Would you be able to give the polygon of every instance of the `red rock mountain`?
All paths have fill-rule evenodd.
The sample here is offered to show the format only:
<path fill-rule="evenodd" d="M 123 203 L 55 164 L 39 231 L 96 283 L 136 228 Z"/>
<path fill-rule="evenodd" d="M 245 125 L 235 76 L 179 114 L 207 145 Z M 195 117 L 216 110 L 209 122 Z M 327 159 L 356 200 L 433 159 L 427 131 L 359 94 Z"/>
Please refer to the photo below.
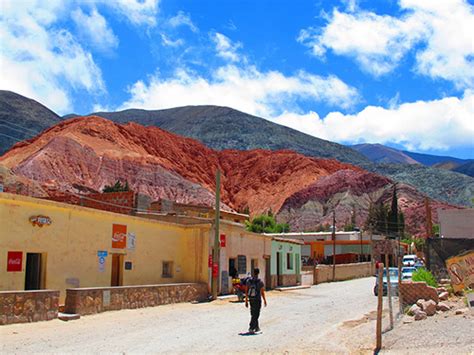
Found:
<path fill-rule="evenodd" d="M 248 206 L 253 215 L 270 210 L 278 213 L 278 219 L 290 222 L 294 230 L 307 230 L 328 219 L 329 213 L 335 206 L 339 216 L 339 224 L 343 224 L 355 205 L 360 212 L 358 219 L 364 218 L 370 200 L 385 198 L 392 184 L 391 180 L 350 165 L 331 160 L 310 158 L 292 151 L 268 151 L 264 150 L 238 151 L 233 150 L 215 151 L 192 139 L 175 135 L 156 127 L 146 127 L 133 123 L 123 125 L 95 116 L 67 119 L 52 127 L 36 137 L 17 144 L 0 158 L 0 163 L 11 170 L 17 176 L 31 180 L 45 187 L 76 193 L 83 191 L 100 191 L 105 185 L 113 183 L 118 179 L 127 180 L 134 190 L 149 195 L 154 199 L 163 198 L 175 200 L 179 202 L 212 205 L 214 201 L 215 173 L 218 168 L 222 173 L 222 200 L 226 206 L 239 211 Z M 407 206 L 417 201 L 421 204 L 422 196 L 415 189 L 406 186 Z M 408 224 L 411 217 L 407 216 Z"/>

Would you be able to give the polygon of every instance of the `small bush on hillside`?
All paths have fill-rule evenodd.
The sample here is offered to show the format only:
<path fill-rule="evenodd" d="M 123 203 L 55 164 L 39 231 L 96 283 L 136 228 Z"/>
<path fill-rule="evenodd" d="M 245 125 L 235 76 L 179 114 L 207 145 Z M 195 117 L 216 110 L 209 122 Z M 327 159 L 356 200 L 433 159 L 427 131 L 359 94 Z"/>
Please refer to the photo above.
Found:
<path fill-rule="evenodd" d="M 422 281 L 427 283 L 427 285 L 434 287 L 438 287 L 438 284 L 435 278 L 432 273 L 428 270 L 424 268 L 420 268 L 414 272 L 412 276 L 412 280 L 415 281 Z"/>

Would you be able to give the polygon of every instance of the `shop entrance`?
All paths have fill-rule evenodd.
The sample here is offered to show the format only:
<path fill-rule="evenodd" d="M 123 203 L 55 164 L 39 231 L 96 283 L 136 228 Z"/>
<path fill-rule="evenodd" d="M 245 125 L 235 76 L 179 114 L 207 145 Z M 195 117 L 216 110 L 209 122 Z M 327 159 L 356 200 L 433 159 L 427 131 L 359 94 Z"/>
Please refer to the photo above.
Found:
<path fill-rule="evenodd" d="M 112 256 L 112 264 L 111 281 L 111 285 L 112 287 L 117 286 L 122 286 L 123 278 L 123 261 L 124 259 L 122 254 L 111 254 Z"/>
<path fill-rule="evenodd" d="M 41 289 L 42 271 L 42 257 L 40 253 L 27 253 L 26 261 L 25 282 L 25 290 L 37 290 Z"/>

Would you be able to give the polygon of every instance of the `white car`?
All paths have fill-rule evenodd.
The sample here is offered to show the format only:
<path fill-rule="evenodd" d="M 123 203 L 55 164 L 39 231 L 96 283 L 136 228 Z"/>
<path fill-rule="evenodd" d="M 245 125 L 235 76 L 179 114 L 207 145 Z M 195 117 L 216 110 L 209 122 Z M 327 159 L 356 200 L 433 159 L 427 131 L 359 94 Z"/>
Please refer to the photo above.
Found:
<path fill-rule="evenodd" d="M 405 255 L 402 260 L 403 266 L 408 267 L 413 267 L 418 259 L 416 255 Z"/>

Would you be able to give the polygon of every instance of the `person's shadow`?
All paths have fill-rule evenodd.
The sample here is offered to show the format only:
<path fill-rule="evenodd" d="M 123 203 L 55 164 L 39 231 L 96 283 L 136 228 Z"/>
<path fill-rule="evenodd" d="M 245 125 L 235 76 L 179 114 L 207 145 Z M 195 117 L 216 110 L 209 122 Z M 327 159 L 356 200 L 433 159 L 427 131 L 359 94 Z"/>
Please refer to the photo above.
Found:
<path fill-rule="evenodd" d="M 241 336 L 250 336 L 262 334 L 262 332 L 243 332 L 238 334 Z"/>

